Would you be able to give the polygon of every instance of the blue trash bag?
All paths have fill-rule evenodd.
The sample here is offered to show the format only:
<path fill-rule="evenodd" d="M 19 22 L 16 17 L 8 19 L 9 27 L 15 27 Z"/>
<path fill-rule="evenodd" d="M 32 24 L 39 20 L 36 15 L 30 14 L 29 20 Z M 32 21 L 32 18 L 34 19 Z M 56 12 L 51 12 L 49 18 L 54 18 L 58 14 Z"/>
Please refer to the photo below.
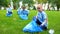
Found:
<path fill-rule="evenodd" d="M 32 20 L 35 21 L 36 21 L 36 16 L 34 16 Z"/>
<path fill-rule="evenodd" d="M 26 15 L 19 15 L 20 18 L 24 20 L 27 20 L 28 18 L 28 16 Z"/>
<path fill-rule="evenodd" d="M 12 12 L 9 12 L 5 15 L 8 16 L 12 16 Z"/>
<path fill-rule="evenodd" d="M 40 25 L 39 27 L 33 19 L 29 24 L 24 27 L 23 30 L 25 32 L 42 32 L 44 30 L 42 30 Z"/>

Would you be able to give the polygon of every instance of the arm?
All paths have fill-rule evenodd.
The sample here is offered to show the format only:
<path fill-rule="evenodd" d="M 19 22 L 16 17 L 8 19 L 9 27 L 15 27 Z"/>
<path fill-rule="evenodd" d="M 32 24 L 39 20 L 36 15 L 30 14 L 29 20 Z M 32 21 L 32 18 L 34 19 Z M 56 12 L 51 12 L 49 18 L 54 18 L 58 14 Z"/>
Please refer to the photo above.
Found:
<path fill-rule="evenodd" d="M 47 17 L 41 25 L 42 25 L 42 26 L 46 24 L 48 21 Z"/>
<path fill-rule="evenodd" d="M 36 19 L 38 18 L 38 14 L 37 12 Z"/>
<path fill-rule="evenodd" d="M 44 20 L 41 25 L 43 26 L 44 25 L 48 22 L 47 14 L 45 12 L 43 15 Z"/>

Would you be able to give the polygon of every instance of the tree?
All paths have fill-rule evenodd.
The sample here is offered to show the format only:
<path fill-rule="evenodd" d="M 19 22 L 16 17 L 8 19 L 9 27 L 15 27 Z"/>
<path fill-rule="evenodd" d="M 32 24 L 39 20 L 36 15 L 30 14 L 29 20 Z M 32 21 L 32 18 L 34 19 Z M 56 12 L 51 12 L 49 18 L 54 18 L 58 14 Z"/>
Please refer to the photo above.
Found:
<path fill-rule="evenodd" d="M 9 2 L 9 0 L 0 0 L 0 5 L 5 7 L 8 6 Z"/>
<path fill-rule="evenodd" d="M 43 3 L 42 4 L 47 2 L 47 0 L 35 0 L 39 3 Z"/>
<path fill-rule="evenodd" d="M 19 5 L 19 2 L 22 0 L 12 0 L 13 2 L 14 9 L 17 9 Z"/>
<path fill-rule="evenodd" d="M 22 0 L 23 2 L 23 4 L 28 4 L 29 7 L 33 5 L 34 3 L 34 1 L 32 0 Z"/>
<path fill-rule="evenodd" d="M 56 5 L 57 7 L 58 12 L 59 11 L 60 5 L 60 0 L 55 0 L 51 1 L 53 0 L 48 0 L 48 2 L 52 4 L 52 6 Z"/>

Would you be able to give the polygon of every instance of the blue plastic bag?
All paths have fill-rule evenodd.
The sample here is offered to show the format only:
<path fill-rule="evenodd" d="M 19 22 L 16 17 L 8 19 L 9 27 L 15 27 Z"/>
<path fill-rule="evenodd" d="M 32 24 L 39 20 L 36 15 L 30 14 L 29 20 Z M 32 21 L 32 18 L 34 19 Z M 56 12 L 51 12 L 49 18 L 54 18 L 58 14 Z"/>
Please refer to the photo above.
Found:
<path fill-rule="evenodd" d="M 43 31 L 40 26 L 39 27 L 33 19 L 29 24 L 24 27 L 23 30 L 25 32 L 42 32 Z"/>
<path fill-rule="evenodd" d="M 24 20 L 27 20 L 28 18 L 28 16 L 26 15 L 19 15 L 20 18 Z"/>
<path fill-rule="evenodd" d="M 8 16 L 12 16 L 12 12 L 9 12 L 5 15 Z"/>

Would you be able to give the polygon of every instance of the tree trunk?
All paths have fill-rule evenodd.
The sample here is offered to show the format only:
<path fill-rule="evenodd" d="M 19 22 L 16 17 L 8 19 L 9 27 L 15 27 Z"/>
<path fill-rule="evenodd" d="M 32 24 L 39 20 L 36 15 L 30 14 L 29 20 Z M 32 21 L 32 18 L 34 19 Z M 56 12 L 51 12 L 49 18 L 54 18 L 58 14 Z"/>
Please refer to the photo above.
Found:
<path fill-rule="evenodd" d="M 59 11 L 59 7 L 60 8 L 58 4 L 57 6 L 57 11 Z"/>
<path fill-rule="evenodd" d="M 50 12 L 49 2 L 48 4 L 48 9 Z"/>

